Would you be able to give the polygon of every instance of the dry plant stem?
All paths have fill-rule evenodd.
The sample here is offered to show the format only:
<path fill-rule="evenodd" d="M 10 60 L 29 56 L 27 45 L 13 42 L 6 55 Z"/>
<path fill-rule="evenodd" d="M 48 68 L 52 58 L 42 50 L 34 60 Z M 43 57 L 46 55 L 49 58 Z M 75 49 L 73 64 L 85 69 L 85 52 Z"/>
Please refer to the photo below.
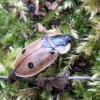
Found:
<path fill-rule="evenodd" d="M 68 80 L 85 80 L 94 81 L 90 78 L 92 77 L 86 76 L 81 77 L 83 76 L 70 76 L 69 75 Z M 51 77 L 47 78 L 39 77 L 40 78 L 36 78 L 35 81 L 49 81 L 54 80 L 55 77 Z M 19 80 L 24 81 L 33 82 L 34 78 L 23 78 Z"/>
<path fill-rule="evenodd" d="M 0 76 L 0 80 L 4 80 L 7 81 L 8 80 L 8 76 Z"/>
<path fill-rule="evenodd" d="M 34 80 L 34 78 L 20 78 L 19 81 L 25 81 L 29 82 L 38 81 L 49 81 L 54 80 L 55 77 L 50 77 L 46 78 L 41 77 L 37 78 Z M 70 76 L 69 75 L 68 80 L 84 80 L 93 81 L 91 76 Z M 0 76 L 0 80 L 3 80 L 8 81 L 8 76 Z M 98 79 L 95 79 L 95 81 L 100 81 L 100 78 L 96 78 Z"/>

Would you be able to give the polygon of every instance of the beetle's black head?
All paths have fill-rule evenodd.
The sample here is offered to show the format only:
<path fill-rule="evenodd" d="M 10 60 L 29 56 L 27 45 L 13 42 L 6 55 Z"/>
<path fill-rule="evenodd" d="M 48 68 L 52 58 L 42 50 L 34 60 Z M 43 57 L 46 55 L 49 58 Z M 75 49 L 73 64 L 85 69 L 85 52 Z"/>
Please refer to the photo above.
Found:
<path fill-rule="evenodd" d="M 20 78 L 21 77 L 19 77 L 15 75 L 15 71 L 11 71 L 13 72 L 10 74 L 8 78 L 8 82 L 12 84 Z"/>
<path fill-rule="evenodd" d="M 66 37 L 67 38 L 69 42 L 75 41 L 76 39 L 70 35 L 67 34 Z"/>
<path fill-rule="evenodd" d="M 67 38 L 69 42 L 76 41 L 85 42 L 89 42 L 89 40 L 81 39 L 77 39 L 73 37 L 72 36 L 67 34 L 66 37 Z"/>

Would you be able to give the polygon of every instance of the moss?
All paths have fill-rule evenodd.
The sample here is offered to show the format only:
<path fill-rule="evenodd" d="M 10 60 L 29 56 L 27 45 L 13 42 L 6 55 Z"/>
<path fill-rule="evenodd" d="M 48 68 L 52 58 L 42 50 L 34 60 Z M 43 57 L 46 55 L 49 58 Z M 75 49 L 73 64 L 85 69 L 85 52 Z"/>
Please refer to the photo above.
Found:
<path fill-rule="evenodd" d="M 93 75 L 93 79 L 97 78 L 96 77 L 100 78 L 100 22 L 99 11 L 98 9 L 100 6 L 99 0 L 81 0 L 76 2 L 76 0 L 69 0 L 72 1 L 66 0 L 55 10 L 53 12 L 52 10 L 44 17 L 36 18 L 39 20 L 37 21 L 31 20 L 29 14 L 28 16 L 28 12 L 26 16 L 26 10 L 25 5 L 22 5 L 24 9 L 18 10 L 18 6 L 14 6 L 14 2 L 20 2 L 18 1 L 10 2 L 6 2 L 6 0 L 4 2 L 0 2 L 2 8 L 0 8 L 0 76 L 3 76 L 1 75 L 7 76 L 11 73 L 14 60 L 19 53 L 22 49 L 24 47 L 30 43 L 43 36 L 45 34 L 37 31 L 33 32 L 33 29 L 31 29 L 32 25 L 35 26 L 37 22 L 40 22 L 49 29 L 51 25 L 50 21 L 56 19 L 54 20 L 59 19 L 61 26 L 62 30 L 64 34 L 69 33 L 74 36 L 86 39 L 89 39 L 89 42 L 75 42 L 72 46 L 71 50 L 74 52 L 80 53 L 80 57 L 76 55 L 69 54 L 61 55 L 59 57 L 46 71 L 39 74 L 39 76 L 44 77 L 51 77 L 57 75 L 62 75 L 66 70 L 71 72 L 70 75 Z M 8 84 L 8 83 L 4 81 L 0 81 L 0 100 L 12 100 L 16 99 L 20 100 L 24 99 L 25 100 L 37 100 L 35 99 L 44 100 L 53 100 L 53 96 L 54 96 L 59 93 L 55 88 L 54 94 L 53 92 L 49 93 L 46 89 L 38 87 L 34 88 L 34 83 L 30 84 L 26 82 L 17 82 L 13 84 Z M 60 99 L 63 100 L 70 100 L 72 99 L 79 100 L 81 99 L 88 100 L 92 99 L 99 100 L 100 96 L 100 82 L 95 81 L 91 82 L 85 81 L 81 81 L 75 80 L 77 81 L 69 81 L 66 85 L 65 89 L 68 89 L 68 87 L 72 88 L 72 90 L 67 92 L 62 93 L 62 95 L 60 95 Z M 79 66 L 80 62 L 84 62 L 87 64 L 85 68 Z M 68 22 L 69 18 L 71 19 L 69 25 L 72 33 L 69 32 Z M 24 12 L 22 19 L 19 15 L 20 11 Z M 9 5 L 12 9 L 12 11 L 10 10 Z"/>

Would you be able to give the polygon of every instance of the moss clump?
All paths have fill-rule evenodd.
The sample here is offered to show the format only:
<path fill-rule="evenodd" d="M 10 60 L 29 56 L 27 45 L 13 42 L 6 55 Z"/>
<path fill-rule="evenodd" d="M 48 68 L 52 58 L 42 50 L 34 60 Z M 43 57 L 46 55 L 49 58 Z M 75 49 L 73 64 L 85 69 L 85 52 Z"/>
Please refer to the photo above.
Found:
<path fill-rule="evenodd" d="M 71 49 L 72 51 L 80 54 L 80 56 L 67 54 L 61 55 L 59 57 L 47 70 L 46 72 L 43 72 L 39 74 L 39 76 L 44 77 L 51 77 L 57 75 L 61 75 L 66 71 L 70 71 L 70 75 L 91 75 L 93 79 L 98 78 L 100 77 L 100 39 L 100 19 L 99 15 L 100 15 L 99 11 L 100 7 L 100 0 L 91 0 L 93 1 L 87 0 L 65 0 L 65 1 L 61 3 L 57 9 L 53 10 L 49 10 L 49 13 L 44 17 L 39 16 L 37 17 L 38 21 L 34 20 L 35 19 L 34 15 L 30 20 L 30 15 L 26 5 L 20 0 L 16 0 L 12 2 L 4 0 L 2 1 L 4 2 L 0 2 L 0 76 L 3 76 L 1 75 L 7 76 L 11 73 L 14 60 L 18 54 L 22 49 L 22 48 L 44 35 L 40 32 L 31 28 L 32 26 L 36 26 L 37 23 L 40 22 L 45 26 L 50 29 L 52 27 L 51 20 L 59 20 L 61 28 L 64 34 L 68 33 L 75 37 L 80 38 L 88 39 L 90 41 L 88 42 L 77 42 L 73 44 Z M 43 88 L 38 87 L 34 87 L 35 82 L 30 84 L 26 82 L 17 82 L 13 84 L 8 84 L 8 83 L 4 81 L 0 81 L 0 100 L 23 100 L 21 99 L 28 100 L 37 100 L 35 99 L 44 100 L 53 100 L 54 96 L 55 98 L 58 93 L 59 95 L 59 100 L 66 100 L 66 98 L 69 100 L 73 99 L 78 100 L 82 99 L 87 100 L 92 99 L 99 100 L 100 96 L 100 82 L 94 81 L 93 82 L 83 81 L 74 80 L 72 81 L 68 81 L 68 84 L 66 84 L 65 91 L 60 93 L 56 89 L 50 93 L 45 89 Z M 45 6 L 45 1 L 41 0 L 39 0 L 41 5 L 41 1 Z M 68 21 L 70 17 L 71 21 L 68 28 Z M 58 28 L 56 25 L 52 28 L 56 29 Z M 82 65 L 84 61 L 85 65 L 86 66 L 80 65 L 80 62 Z M 67 91 L 69 86 L 70 87 L 69 91 Z M 54 1 L 50 0 L 50 3 Z M 69 32 L 69 28 L 70 26 L 70 30 Z"/>

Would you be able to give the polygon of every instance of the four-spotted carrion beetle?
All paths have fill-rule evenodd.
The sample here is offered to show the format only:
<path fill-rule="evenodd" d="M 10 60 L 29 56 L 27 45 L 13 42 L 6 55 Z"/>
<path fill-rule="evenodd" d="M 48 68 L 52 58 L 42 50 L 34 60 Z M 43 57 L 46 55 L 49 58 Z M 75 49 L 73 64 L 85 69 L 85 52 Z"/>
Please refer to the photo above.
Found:
<path fill-rule="evenodd" d="M 68 52 L 70 48 L 71 44 L 71 42 L 75 40 L 76 39 L 71 36 L 67 34 L 66 35 L 62 34 L 57 34 L 59 35 L 46 35 L 41 38 L 38 39 L 27 46 L 22 50 L 22 51 L 17 57 L 14 62 L 13 69 L 12 73 L 9 76 L 9 82 L 12 83 L 19 79 L 20 78 L 26 77 L 30 77 L 36 75 L 43 70 L 53 63 L 57 58 L 59 53 L 62 54 L 64 54 Z"/>

